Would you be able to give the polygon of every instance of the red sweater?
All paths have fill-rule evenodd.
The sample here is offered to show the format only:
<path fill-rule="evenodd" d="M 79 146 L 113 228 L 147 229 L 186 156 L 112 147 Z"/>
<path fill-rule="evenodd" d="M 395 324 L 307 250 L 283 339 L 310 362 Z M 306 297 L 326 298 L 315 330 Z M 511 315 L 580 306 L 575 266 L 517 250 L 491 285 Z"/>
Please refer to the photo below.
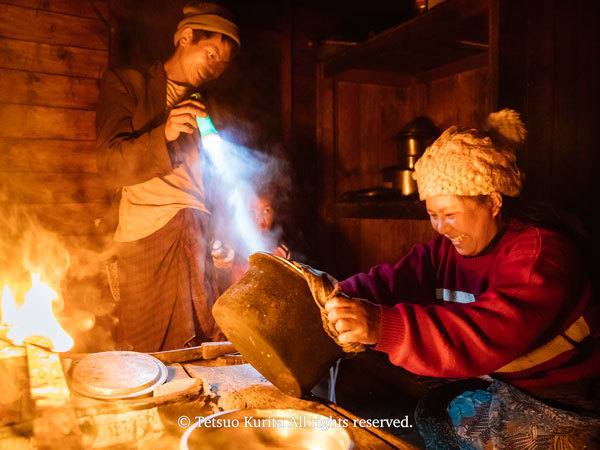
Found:
<path fill-rule="evenodd" d="M 600 373 L 600 337 L 599 308 L 592 302 L 590 280 L 587 267 L 579 254 L 566 238 L 556 233 L 513 221 L 495 245 L 483 255 L 472 257 L 461 257 L 447 238 L 440 236 L 427 243 L 414 246 L 410 253 L 393 265 L 383 264 L 374 267 L 368 272 L 355 275 L 340 283 L 343 291 L 350 296 L 368 299 L 380 304 L 382 321 L 381 337 L 375 349 L 388 353 L 391 362 L 416 374 L 440 377 L 469 377 L 490 374 L 520 387 L 549 386 L 586 378 L 596 378 Z"/>

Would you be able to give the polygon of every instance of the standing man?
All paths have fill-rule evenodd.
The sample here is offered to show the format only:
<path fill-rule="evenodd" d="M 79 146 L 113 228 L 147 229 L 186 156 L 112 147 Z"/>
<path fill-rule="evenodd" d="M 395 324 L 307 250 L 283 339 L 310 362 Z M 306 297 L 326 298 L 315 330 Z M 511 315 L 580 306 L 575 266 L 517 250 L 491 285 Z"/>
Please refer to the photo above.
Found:
<path fill-rule="evenodd" d="M 206 161 L 200 142 L 195 116 L 206 117 L 205 105 L 189 97 L 205 83 L 222 75 L 240 44 L 239 31 L 228 11 L 216 3 L 192 2 L 183 7 L 184 15 L 174 36 L 175 53 L 165 62 L 157 62 L 144 72 L 130 68 L 108 69 L 103 76 L 96 118 L 98 171 L 110 188 L 121 188 L 118 226 L 115 234 L 118 289 L 111 289 L 118 294 L 116 338 L 120 349 L 148 352 L 178 348 L 224 338 L 212 318 L 211 310 L 217 295 L 214 269 L 210 255 L 209 222 L 211 215 L 206 183 Z"/>

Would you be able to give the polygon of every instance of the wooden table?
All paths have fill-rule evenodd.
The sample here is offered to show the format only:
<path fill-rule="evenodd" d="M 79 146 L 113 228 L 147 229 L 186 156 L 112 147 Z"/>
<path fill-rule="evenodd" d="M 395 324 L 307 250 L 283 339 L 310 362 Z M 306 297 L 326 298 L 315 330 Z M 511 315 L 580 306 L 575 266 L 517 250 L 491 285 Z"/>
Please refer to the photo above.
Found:
<path fill-rule="evenodd" d="M 343 424 L 354 444 L 354 449 L 419 449 L 418 443 L 389 433 L 378 426 L 372 426 L 363 419 L 342 408 L 316 396 L 304 399 L 290 397 L 280 391 L 248 364 L 223 365 L 226 361 L 217 359 L 210 361 L 200 361 L 193 363 L 168 365 L 168 381 L 155 389 L 153 397 L 142 397 L 125 400 L 111 401 L 95 400 L 70 392 L 69 423 L 80 432 L 78 442 L 72 443 L 67 448 L 136 448 L 147 446 L 157 450 L 178 448 L 180 439 L 187 426 L 178 424 L 178 419 L 185 416 L 192 422 L 199 417 L 204 417 L 217 412 L 235 409 L 290 409 L 319 414 L 332 421 Z M 29 414 L 16 422 L 0 427 L 0 448 L 27 449 L 44 441 L 44 436 L 54 437 L 53 443 L 60 445 L 62 440 L 59 429 L 41 433 L 34 420 L 36 415 Z M 68 382 L 73 361 L 63 357 L 61 366 Z"/>

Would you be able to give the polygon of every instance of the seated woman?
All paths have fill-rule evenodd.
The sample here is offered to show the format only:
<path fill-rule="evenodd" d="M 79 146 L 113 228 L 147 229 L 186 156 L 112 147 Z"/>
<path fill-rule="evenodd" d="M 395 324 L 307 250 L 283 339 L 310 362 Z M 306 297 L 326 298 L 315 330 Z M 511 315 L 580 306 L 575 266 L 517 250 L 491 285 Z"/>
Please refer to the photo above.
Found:
<path fill-rule="evenodd" d="M 525 139 L 525 129 L 516 111 L 504 110 L 489 116 L 487 131 L 450 127 L 426 151 L 416 164 L 415 172 L 420 198 L 425 201 L 432 226 L 440 234 L 428 243 L 414 246 L 410 253 L 396 263 L 374 266 L 369 272 L 355 275 L 340 283 L 346 296 L 335 297 L 326 304 L 329 319 L 340 333 L 339 341 L 371 344 L 375 350 L 387 353 L 391 362 L 415 374 L 433 377 L 464 378 L 491 375 L 493 386 L 475 400 L 468 398 L 474 410 L 461 416 L 460 401 L 449 404 L 453 427 L 445 427 L 445 433 L 467 436 L 460 447 L 507 444 L 510 435 L 531 436 L 530 429 L 538 418 L 531 414 L 529 422 L 507 425 L 512 416 L 503 415 L 490 434 L 476 437 L 464 433 L 465 420 L 473 422 L 476 410 L 486 407 L 491 416 L 498 404 L 513 406 L 533 397 L 545 402 L 536 405 L 543 409 L 549 404 L 588 413 L 598 409 L 593 400 L 594 385 L 600 374 L 600 328 L 598 304 L 593 297 L 591 269 L 582 252 L 567 234 L 525 219 L 513 205 L 521 192 L 523 176 L 516 164 L 515 150 Z M 560 423 L 551 431 L 539 432 L 537 444 L 541 444 L 560 427 Z M 430 436 L 423 436 L 430 446 L 451 438 L 448 434 L 437 441 Z M 599 432 L 600 424 L 597 420 L 582 434 Z M 416 421 L 423 435 L 432 430 L 420 424 Z M 566 421 L 573 424 L 575 415 L 567 414 Z M 557 410 L 549 409 L 546 417 L 555 415 Z M 581 439 L 589 446 L 589 434 Z M 486 427 L 494 427 L 484 420 Z"/>

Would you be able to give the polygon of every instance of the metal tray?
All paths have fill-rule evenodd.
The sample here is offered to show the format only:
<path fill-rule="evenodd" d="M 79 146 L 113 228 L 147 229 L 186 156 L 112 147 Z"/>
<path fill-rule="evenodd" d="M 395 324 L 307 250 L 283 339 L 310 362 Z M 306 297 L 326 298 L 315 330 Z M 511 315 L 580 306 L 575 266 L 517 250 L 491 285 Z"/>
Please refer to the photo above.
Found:
<path fill-rule="evenodd" d="M 156 358 L 146 354 L 128 351 L 108 351 L 88 355 L 75 364 L 72 370 L 71 385 L 72 390 L 85 396 L 100 399 L 120 399 L 136 397 L 151 393 L 155 387 L 165 382 L 168 374 L 166 366 Z"/>

